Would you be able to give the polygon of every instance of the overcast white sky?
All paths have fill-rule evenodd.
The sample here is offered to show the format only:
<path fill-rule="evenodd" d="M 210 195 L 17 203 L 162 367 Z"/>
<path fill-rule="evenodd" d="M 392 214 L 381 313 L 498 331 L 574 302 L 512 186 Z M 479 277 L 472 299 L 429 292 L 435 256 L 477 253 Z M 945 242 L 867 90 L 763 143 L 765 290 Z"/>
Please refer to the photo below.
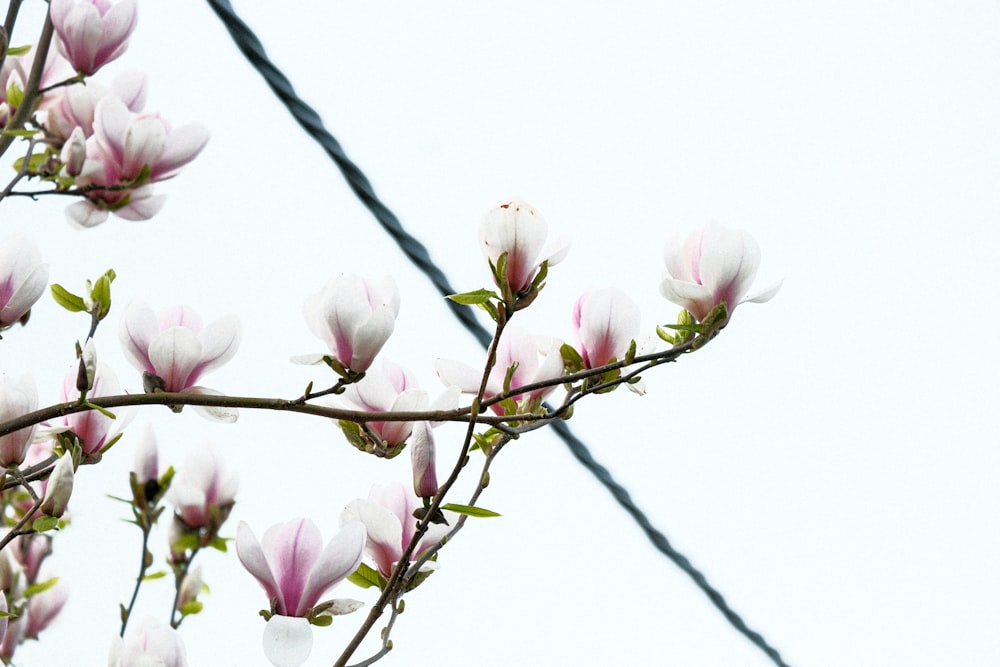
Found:
<path fill-rule="evenodd" d="M 575 245 L 521 325 L 568 339 L 572 304 L 583 290 L 615 284 L 641 303 L 645 328 L 673 320 L 678 309 L 658 296 L 663 244 L 672 232 L 714 221 L 751 231 L 763 249 L 761 284 L 783 277 L 785 287 L 771 304 L 742 306 L 722 336 L 705 350 L 648 375 L 646 397 L 620 392 L 580 405 L 571 424 L 676 544 L 795 667 L 1000 665 L 997 406 L 997 298 L 1000 207 L 1000 6 L 993 2 L 576 2 L 243 2 L 234 4 L 409 230 L 424 240 L 460 290 L 484 287 L 489 278 L 475 238 L 482 212 L 515 194 L 530 202 Z M 436 389 L 432 360 L 440 355 L 477 363 L 482 353 L 350 193 L 327 157 L 293 124 L 202 1 L 142 0 L 133 47 L 100 78 L 128 68 L 150 73 L 150 104 L 176 124 L 199 121 L 213 132 L 203 156 L 159 190 L 170 195 L 164 211 L 148 224 L 118 221 L 81 233 L 63 221 L 63 201 L 2 202 L 0 235 L 29 229 L 52 267 L 51 280 L 74 287 L 114 266 L 116 302 L 188 303 L 209 320 L 237 312 L 246 330 L 238 357 L 204 383 L 231 394 L 296 396 L 321 371 L 288 364 L 289 356 L 322 350 L 301 319 L 301 303 L 337 272 L 396 276 L 404 302 L 387 354 Z M 482 503 L 504 517 L 472 524 L 441 554 L 441 570 L 408 598 L 386 665 L 770 665 L 770 661 L 732 629 L 677 568 L 653 551 L 639 531 L 554 437 L 526 437 L 501 455 Z M 247 520 L 259 534 L 272 523 L 309 513 L 330 537 L 342 506 L 377 481 L 408 480 L 408 457 L 386 464 L 351 449 L 332 425 L 300 416 L 245 413 L 234 427 L 148 408 L 102 465 L 78 474 L 73 526 L 58 537 L 53 565 L 73 589 L 73 599 L 41 643 L 18 652 L 25 665 L 101 664 L 139 555 L 138 532 L 121 522 L 127 511 L 103 494 L 126 494 L 132 447 L 144 422 L 156 425 L 164 459 L 179 464 L 188 448 L 210 441 L 222 445 L 243 478 L 232 522 Z M 263 593 L 234 556 L 206 556 L 207 609 L 183 627 L 192 665 L 260 665 Z M 5 373 L 34 373 L 44 400 L 52 403 L 85 321 L 46 302 L 36 307 L 30 327 L 5 336 L 0 353 Z M 319 631 L 310 665 L 330 664 L 361 619 L 358 615 Z M 127 388 L 140 389 L 140 378 L 119 355 L 114 315 L 97 340 Z M 143 596 L 139 611 L 167 615 L 167 585 L 158 581 Z M 459 428 L 437 432 L 441 459 L 458 450 Z M 372 601 L 372 594 L 344 585 L 336 594 Z M 26 19 L 11 42 L 29 40 Z"/>

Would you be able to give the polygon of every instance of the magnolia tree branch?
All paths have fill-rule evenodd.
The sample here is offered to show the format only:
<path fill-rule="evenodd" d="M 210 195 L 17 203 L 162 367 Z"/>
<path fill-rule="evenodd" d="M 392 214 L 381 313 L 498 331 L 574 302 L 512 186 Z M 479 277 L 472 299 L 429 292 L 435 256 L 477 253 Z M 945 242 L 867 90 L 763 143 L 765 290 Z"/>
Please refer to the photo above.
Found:
<path fill-rule="evenodd" d="M 655 361 L 640 370 L 675 359 L 692 350 L 692 343 L 688 342 L 665 351 L 635 357 L 631 362 L 618 361 L 603 366 L 513 388 L 495 397 L 476 402 L 469 406 L 448 410 L 380 412 L 362 411 L 304 403 L 299 399 L 213 395 L 178 392 L 162 392 L 92 397 L 82 402 L 70 402 L 52 405 L 0 423 L 0 436 L 28 427 L 72 414 L 97 409 L 110 409 L 119 407 L 157 405 L 180 406 L 184 405 L 229 408 L 257 409 L 299 413 L 358 423 L 372 422 L 435 421 L 468 421 L 468 416 L 477 402 L 480 411 L 501 401 L 534 390 L 569 384 L 638 363 Z M 551 420 L 553 413 L 520 413 L 509 415 L 479 415 L 475 421 L 499 427 L 503 424 L 521 422 Z M 620 384 L 635 375 L 631 374 L 600 386 L 604 388 Z"/>

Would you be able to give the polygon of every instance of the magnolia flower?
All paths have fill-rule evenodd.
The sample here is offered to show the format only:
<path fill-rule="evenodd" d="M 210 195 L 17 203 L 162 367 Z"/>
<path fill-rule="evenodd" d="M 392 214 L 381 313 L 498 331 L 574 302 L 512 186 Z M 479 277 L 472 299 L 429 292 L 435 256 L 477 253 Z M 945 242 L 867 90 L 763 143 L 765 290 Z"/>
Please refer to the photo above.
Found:
<path fill-rule="evenodd" d="M 5 375 L 0 375 L 0 423 L 32 412 L 38 408 L 38 398 L 36 386 L 32 377 L 26 374 L 16 381 Z M 12 465 L 22 463 L 37 429 L 37 425 L 31 425 L 0 437 L 0 467 L 6 468 Z"/>
<path fill-rule="evenodd" d="M 108 667 L 187 667 L 186 651 L 180 635 L 175 629 L 153 617 L 147 616 L 129 631 L 128 635 L 123 641 L 118 637 L 114 638 L 109 655 Z"/>
<path fill-rule="evenodd" d="M 387 486 L 373 485 L 368 499 L 356 499 L 347 504 L 341 515 L 342 527 L 358 520 L 364 525 L 367 533 L 366 550 L 381 574 L 388 578 L 415 534 L 417 520 L 412 511 L 422 506 L 421 501 L 401 483 L 396 482 Z M 441 540 L 449 530 L 448 525 L 431 524 L 410 558 L 417 559 Z"/>
<path fill-rule="evenodd" d="M 503 332 L 496 351 L 496 362 L 489 375 L 484 398 L 491 398 L 502 393 L 506 375 L 510 366 L 517 365 L 510 382 L 511 389 L 560 377 L 564 371 L 564 364 L 560 351 L 562 343 L 558 339 L 536 336 L 518 326 L 508 325 Z M 435 361 L 435 368 L 440 378 L 445 384 L 457 386 L 463 393 L 476 394 L 479 390 L 482 372 L 458 361 L 439 359 Z M 541 399 L 556 387 L 550 386 L 514 396 L 516 402 L 526 399 L 530 402 Z M 504 409 L 498 403 L 490 407 L 498 414 L 504 414 Z"/>
<path fill-rule="evenodd" d="M 394 281 L 387 276 L 379 286 L 358 276 L 341 275 L 332 279 L 324 289 L 308 298 L 304 306 L 304 316 L 312 332 L 326 343 L 332 357 L 345 367 L 357 373 L 367 371 L 392 332 L 399 309 L 399 293 Z M 304 357 L 295 360 L 318 363 L 320 358 Z"/>
<path fill-rule="evenodd" d="M 348 407 L 363 411 L 382 412 L 419 411 L 428 409 L 428 397 L 426 393 L 418 388 L 415 379 L 409 371 L 389 361 L 382 361 L 381 370 L 369 369 L 362 381 L 347 386 L 341 397 Z M 406 442 L 413 428 L 413 422 L 368 422 L 368 426 L 391 448 Z"/>
<path fill-rule="evenodd" d="M 264 648 L 267 658 L 276 666 L 293 667 L 303 663 L 311 652 L 312 636 L 308 618 L 326 592 L 357 569 L 364 553 L 366 538 L 364 526 L 356 522 L 348 522 L 324 549 L 319 529 L 310 519 L 297 519 L 287 523 L 275 525 L 268 529 L 260 542 L 246 523 L 240 522 L 237 530 L 236 549 L 241 563 L 261 584 L 272 604 L 274 613 L 268 620 L 264 636 Z M 359 605 L 348 603 L 345 610 L 353 611 Z"/>
<path fill-rule="evenodd" d="M 0 241 L 0 330 L 9 327 L 24 317 L 46 289 L 49 272 L 48 264 L 42 263 L 40 253 L 33 241 L 24 235 L 19 234 Z"/>
<path fill-rule="evenodd" d="M 622 291 L 616 288 L 603 288 L 586 293 L 578 299 L 573 312 L 573 326 L 580 345 L 579 352 L 587 368 L 596 368 L 608 364 L 612 359 L 623 360 L 632 342 L 639 333 L 640 314 L 638 306 Z"/>
<path fill-rule="evenodd" d="M 564 240 L 543 249 L 547 235 L 547 224 L 542 216 L 524 201 L 515 199 L 490 210 L 484 215 L 479 228 L 479 236 L 485 255 L 495 266 L 502 254 L 507 253 L 506 277 L 512 292 L 516 295 L 528 292 L 542 263 L 546 261 L 552 266 L 562 260 L 569 251 L 569 243 Z"/>
<path fill-rule="evenodd" d="M 132 303 L 126 309 L 122 317 L 119 334 L 124 350 L 131 363 L 144 374 L 144 385 L 147 391 L 160 390 L 170 392 L 187 391 L 193 393 L 218 394 L 213 390 L 195 385 L 201 375 L 225 363 L 235 354 L 241 339 L 241 327 L 238 319 L 232 315 L 224 317 L 205 327 L 196 313 L 188 307 L 178 305 L 162 310 L 157 317 L 146 304 Z M 225 421 L 235 420 L 235 413 L 216 410 L 210 414 Z"/>
<path fill-rule="evenodd" d="M 64 427 L 54 430 L 71 430 L 80 442 L 83 453 L 89 457 L 98 454 L 110 440 L 120 433 L 134 415 L 134 411 L 120 408 L 115 410 L 116 418 L 113 419 L 96 410 L 90 410 L 67 415 L 64 419 Z M 87 396 L 95 398 L 120 394 L 120 384 L 112 368 L 103 362 L 98 362 L 92 386 Z M 79 364 L 74 363 L 64 378 L 60 396 L 61 402 L 73 402 L 79 399 L 80 393 L 76 386 Z"/>
<path fill-rule="evenodd" d="M 145 220 L 156 214 L 163 205 L 164 197 L 152 194 L 151 183 L 170 178 L 201 152 L 208 140 L 208 132 L 203 126 L 192 124 L 174 129 L 157 114 L 133 114 L 122 100 L 112 95 L 107 95 L 98 102 L 94 110 L 93 134 L 87 141 L 87 158 L 82 172 L 75 180 L 76 186 L 95 188 L 88 191 L 87 198 L 68 207 L 67 214 L 72 222 L 84 227 L 94 226 L 107 219 L 108 210 L 127 220 Z M 145 179 L 142 185 L 118 190 L 104 190 L 100 187 L 135 183 L 141 176 Z"/>
<path fill-rule="evenodd" d="M 304 617 L 315 607 L 324 593 L 356 570 L 360 563 L 364 552 L 366 539 L 364 526 L 356 522 L 347 522 L 324 548 L 319 530 L 311 520 L 302 518 L 273 526 L 267 530 L 260 543 L 246 522 L 240 522 L 237 531 L 236 546 L 239 559 L 264 588 L 268 598 L 275 601 L 274 613 L 284 616 Z"/>
<path fill-rule="evenodd" d="M 205 445 L 193 448 L 172 480 L 169 493 L 169 500 L 174 505 L 176 513 L 188 528 L 194 529 L 203 527 L 216 530 L 223 523 L 232 507 L 239 484 L 239 480 L 236 474 L 227 468 L 218 450 L 212 446 Z"/>
<path fill-rule="evenodd" d="M 104 65 L 122 55 L 127 47 L 129 37 L 136 25 L 137 11 L 135 0 L 123 0 L 113 6 L 108 0 L 50 0 L 50 16 L 58 38 L 58 46 L 60 51 L 78 72 L 91 75 Z"/>
<path fill-rule="evenodd" d="M 660 286 L 661 295 L 686 309 L 699 321 L 703 320 L 713 308 L 724 300 L 730 312 L 743 302 L 764 302 L 773 297 L 780 287 L 780 283 L 751 297 L 746 295 L 756 275 L 760 260 L 760 247 L 749 234 L 741 230 L 731 230 L 714 223 L 690 234 L 684 241 L 676 236 L 667 244 L 665 251 L 666 272 Z"/>

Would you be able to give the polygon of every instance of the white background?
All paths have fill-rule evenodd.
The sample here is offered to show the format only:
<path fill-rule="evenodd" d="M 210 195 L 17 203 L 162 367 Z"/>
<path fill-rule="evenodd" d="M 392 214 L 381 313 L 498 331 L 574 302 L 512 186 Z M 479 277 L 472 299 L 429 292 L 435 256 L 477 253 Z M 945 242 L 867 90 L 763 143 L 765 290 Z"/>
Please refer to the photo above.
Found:
<path fill-rule="evenodd" d="M 785 279 L 774 302 L 740 307 L 726 332 L 706 350 L 647 375 L 648 396 L 620 392 L 582 404 L 571 424 L 662 529 L 793 666 L 1000 665 L 997 408 L 997 302 L 1000 195 L 1000 7 L 991 2 L 731 2 L 537 3 L 243 2 L 237 8 L 409 230 L 424 241 L 460 290 L 480 288 L 490 280 L 475 237 L 481 213 L 516 194 L 530 202 L 575 245 L 521 325 L 569 339 L 571 304 L 584 289 L 616 284 L 640 302 L 645 329 L 673 320 L 678 309 L 658 296 L 663 244 L 671 233 L 713 221 L 751 231 L 764 250 L 760 285 Z M 243 319 L 245 340 L 236 359 L 204 382 L 230 394 L 295 396 L 323 371 L 288 364 L 291 355 L 323 351 L 301 320 L 301 303 L 337 272 L 396 276 L 403 307 L 385 355 L 408 366 L 436 391 L 432 360 L 439 355 L 477 363 L 482 354 L 345 186 L 339 173 L 278 104 L 203 2 L 143 0 L 131 50 L 97 79 L 135 67 L 150 73 L 150 104 L 177 125 L 197 120 L 213 132 L 203 156 L 159 190 L 170 196 L 163 212 L 146 224 L 112 220 L 95 230 L 75 231 L 62 218 L 63 200 L 3 202 L 0 235 L 29 229 L 52 268 L 51 279 L 73 289 L 113 265 L 117 311 L 132 299 L 192 305 L 208 321 L 233 311 Z M 407 599 L 386 665 L 770 665 L 768 659 L 734 631 L 676 567 L 665 560 L 555 438 L 540 433 L 504 451 L 482 503 L 504 517 L 472 523 L 441 556 L 442 569 Z M 120 521 L 128 512 L 103 494 L 126 494 L 133 445 L 144 423 L 155 423 L 165 462 L 180 464 L 187 449 L 211 441 L 223 447 L 243 481 L 228 535 L 243 518 L 260 534 L 268 525 L 307 513 L 331 537 L 342 506 L 377 481 L 408 480 L 408 456 L 386 464 L 352 450 L 331 424 L 302 416 L 245 413 L 234 427 L 151 408 L 144 411 L 102 465 L 78 472 L 72 527 L 58 537 L 52 565 L 74 593 L 61 619 L 17 657 L 23 665 L 102 664 L 139 557 L 138 531 Z M 192 665 L 260 665 L 262 591 L 232 555 L 208 554 L 203 563 L 210 589 L 205 612 L 182 627 Z M 51 403 L 87 322 L 45 301 L 36 307 L 30 327 L 11 331 L 0 344 L 2 371 L 35 375 L 44 403 Z M 116 312 L 98 334 L 98 349 L 132 391 L 141 380 L 118 352 Z M 319 631 L 310 665 L 331 664 L 361 615 Z M 139 613 L 167 614 L 170 593 L 162 580 L 144 590 Z M 442 467 L 457 450 L 459 428 L 437 431 Z M 33 39 L 32 2 L 11 43 Z M 345 584 L 335 594 L 373 601 L 374 595 Z"/>

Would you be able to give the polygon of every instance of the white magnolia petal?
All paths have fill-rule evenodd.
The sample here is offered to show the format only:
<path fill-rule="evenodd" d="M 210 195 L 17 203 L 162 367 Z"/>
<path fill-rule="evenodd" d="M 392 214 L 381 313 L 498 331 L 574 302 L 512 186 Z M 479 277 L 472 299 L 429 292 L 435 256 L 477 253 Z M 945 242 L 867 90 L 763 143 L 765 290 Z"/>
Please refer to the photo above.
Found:
<path fill-rule="evenodd" d="M 201 359 L 201 344 L 196 336 L 191 330 L 181 327 L 173 327 L 162 332 L 151 341 L 148 350 L 148 358 L 157 375 L 164 380 L 167 391 L 179 391 L 186 388 L 189 377 Z"/>
<path fill-rule="evenodd" d="M 777 283 L 753 295 L 746 297 L 742 302 L 762 303 L 766 302 L 773 298 L 780 290 L 783 284 L 783 281 L 778 281 Z"/>
<path fill-rule="evenodd" d="M 449 386 L 457 386 L 463 393 L 474 393 L 478 391 L 481 378 L 480 372 L 461 362 L 448 359 L 435 359 L 434 365 L 436 372 L 443 383 Z"/>
<path fill-rule="evenodd" d="M 366 539 L 366 527 L 360 522 L 351 522 L 342 527 L 341 531 L 332 538 L 311 569 L 302 594 L 302 599 L 307 600 L 319 597 L 328 589 L 345 578 L 356 570 L 360 564 L 365 551 Z"/>
<path fill-rule="evenodd" d="M 328 601 L 330 604 L 329 608 L 324 611 L 323 615 L 337 616 L 342 615 L 346 615 L 354 612 L 364 606 L 364 602 L 351 599 L 345 599 L 341 598 Z"/>
<path fill-rule="evenodd" d="M 375 559 L 395 562 L 401 554 L 401 546 L 403 534 L 402 526 L 397 516 L 388 509 L 367 499 L 355 499 L 348 503 L 341 515 L 341 526 L 347 525 L 353 521 L 359 521 L 365 525 L 368 539 L 366 545 L 367 550 L 374 555 L 381 553 L 386 559 Z"/>
<path fill-rule="evenodd" d="M 237 556 L 246 569 L 269 591 L 279 591 L 273 572 L 260 543 L 248 525 L 244 521 L 240 521 L 237 528 L 236 545 Z"/>
<path fill-rule="evenodd" d="M 82 228 L 90 228 L 98 225 L 106 221 L 109 216 L 108 211 L 97 208 L 92 202 L 85 200 L 81 200 L 70 205 L 64 210 L 68 221 L 75 226 Z"/>
<path fill-rule="evenodd" d="M 299 365 L 317 365 L 323 363 L 324 354 L 305 354 L 303 355 L 297 355 L 290 357 L 291 363 Z"/>
<path fill-rule="evenodd" d="M 235 423 L 239 417 L 239 409 L 232 407 L 212 406 L 194 405 L 192 408 L 202 416 L 212 421 L 223 423 Z M 226 396 L 226 394 L 214 389 L 202 386 L 195 386 L 184 389 L 184 393 L 186 393 L 209 396 Z"/>
<path fill-rule="evenodd" d="M 266 625 L 262 639 L 264 653 L 269 662 L 276 667 L 298 667 L 306 661 L 311 653 L 313 641 L 312 630 L 308 620 L 304 618 L 275 615 L 270 618 Z"/>

